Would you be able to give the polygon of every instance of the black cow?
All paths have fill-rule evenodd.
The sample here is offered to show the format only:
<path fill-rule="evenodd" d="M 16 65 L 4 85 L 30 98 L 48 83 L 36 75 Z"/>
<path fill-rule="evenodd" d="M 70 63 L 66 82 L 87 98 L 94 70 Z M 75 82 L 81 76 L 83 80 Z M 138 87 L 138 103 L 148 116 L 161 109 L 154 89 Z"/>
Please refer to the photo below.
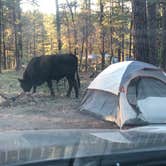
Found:
<path fill-rule="evenodd" d="M 54 80 L 58 81 L 63 78 L 66 77 L 68 81 L 69 85 L 69 90 L 68 88 L 67 96 L 70 96 L 72 89 L 74 85 L 75 95 L 77 98 L 78 96 L 78 87 L 80 87 L 80 82 L 77 67 L 78 69 L 78 60 L 76 56 L 72 54 L 59 54 L 57 55 L 53 55 L 36 57 L 32 58 L 32 59 L 29 63 L 23 75 L 23 79 L 19 79 L 20 83 L 22 89 L 26 92 L 30 91 L 33 86 L 33 90 L 34 94 L 36 91 L 36 87 L 44 83 L 45 82 L 47 82 L 49 88 L 52 96 L 53 95 L 54 97 L 54 91 L 52 85 L 52 80 Z"/>

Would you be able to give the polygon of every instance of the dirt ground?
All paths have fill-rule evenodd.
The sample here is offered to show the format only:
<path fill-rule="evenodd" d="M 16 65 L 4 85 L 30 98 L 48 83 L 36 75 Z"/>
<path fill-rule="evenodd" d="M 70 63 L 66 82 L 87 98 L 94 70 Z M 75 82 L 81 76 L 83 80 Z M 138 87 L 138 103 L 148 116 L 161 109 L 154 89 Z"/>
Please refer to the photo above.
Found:
<path fill-rule="evenodd" d="M 0 93 L 4 97 L 0 97 L 0 131 L 13 130 L 25 130 L 37 129 L 35 130 L 44 129 L 103 129 L 118 128 L 114 123 L 104 121 L 85 113 L 80 113 L 79 108 L 80 102 L 86 88 L 92 80 L 89 78 L 89 74 L 81 74 L 80 79 L 81 77 L 81 88 L 79 100 L 75 98 L 73 92 L 71 98 L 67 98 L 65 95 L 67 88 L 62 80 L 58 87 L 59 90 L 57 90 L 57 86 L 54 82 L 54 88 L 56 93 L 56 97 L 50 97 L 48 89 L 46 85 L 41 86 L 37 90 L 36 94 L 27 93 L 29 94 L 23 94 L 14 100 L 12 97 L 14 97 L 21 93 L 21 90 L 17 78 L 22 77 L 22 72 L 16 73 L 18 72 L 9 71 L 0 75 Z M 8 99 L 4 99 L 5 96 Z"/>

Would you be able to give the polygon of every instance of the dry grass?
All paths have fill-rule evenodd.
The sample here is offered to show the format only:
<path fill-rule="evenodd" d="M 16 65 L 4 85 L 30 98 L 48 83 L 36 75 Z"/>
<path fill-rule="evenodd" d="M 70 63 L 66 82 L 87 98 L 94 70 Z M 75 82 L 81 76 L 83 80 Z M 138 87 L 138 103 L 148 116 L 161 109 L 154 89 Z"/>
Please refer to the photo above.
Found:
<path fill-rule="evenodd" d="M 0 116 L 1 119 L 0 124 L 0 130 L 4 131 L 5 130 L 15 130 L 46 129 L 92 129 L 96 128 L 100 129 L 117 128 L 115 124 L 97 119 L 89 114 L 84 114 L 79 111 L 79 105 L 82 97 L 85 91 L 91 80 L 88 74 L 83 73 L 81 76 L 81 84 L 80 99 L 75 99 L 73 92 L 71 98 L 67 98 L 65 95 L 66 89 L 62 81 L 59 86 L 59 93 L 56 89 L 56 97 L 50 97 L 48 89 L 46 85 L 41 86 L 36 94 L 24 94 L 14 100 L 5 100 L 1 97 Z M 9 97 L 15 96 L 21 92 L 17 79 L 23 72 L 18 73 L 14 72 L 8 72 L 0 75 L 0 93 L 2 93 Z"/>

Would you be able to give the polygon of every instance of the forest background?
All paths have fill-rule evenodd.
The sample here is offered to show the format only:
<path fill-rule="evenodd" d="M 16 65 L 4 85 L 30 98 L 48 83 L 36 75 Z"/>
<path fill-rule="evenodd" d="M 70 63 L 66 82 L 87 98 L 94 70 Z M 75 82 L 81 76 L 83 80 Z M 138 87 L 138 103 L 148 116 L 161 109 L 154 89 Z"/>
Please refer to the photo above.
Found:
<path fill-rule="evenodd" d="M 101 70 L 111 63 L 111 58 L 116 57 L 119 61 L 123 61 L 127 59 L 134 59 L 148 62 L 166 69 L 166 0 L 80 0 L 79 1 L 73 0 L 55 0 L 55 13 L 51 14 L 41 12 L 38 8 L 39 4 L 37 0 L 0 0 L 0 73 L 4 70 L 11 69 L 19 70 L 22 66 L 27 64 L 31 58 L 35 56 L 55 54 L 58 53 L 73 53 L 77 55 L 79 59 L 79 71 L 87 71 L 91 69 L 91 65 L 95 64 Z M 22 10 L 22 5 L 29 4 L 32 8 L 27 11 Z M 94 57 L 95 63 L 91 62 Z"/>

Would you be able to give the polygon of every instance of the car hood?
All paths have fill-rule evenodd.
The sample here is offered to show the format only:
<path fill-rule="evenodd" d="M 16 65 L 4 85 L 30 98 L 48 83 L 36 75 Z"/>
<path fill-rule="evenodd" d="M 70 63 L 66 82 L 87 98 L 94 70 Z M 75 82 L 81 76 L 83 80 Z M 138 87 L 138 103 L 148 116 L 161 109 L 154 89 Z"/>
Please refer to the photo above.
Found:
<path fill-rule="evenodd" d="M 163 149 L 166 150 L 166 125 L 154 125 L 150 126 L 141 127 L 125 130 L 76 130 L 46 130 L 16 131 L 12 131 L 0 132 L 0 165 L 16 165 L 24 163 L 39 161 L 53 160 L 60 159 L 67 159 L 79 157 L 109 155 L 127 153 L 143 151 L 151 151 Z"/>

